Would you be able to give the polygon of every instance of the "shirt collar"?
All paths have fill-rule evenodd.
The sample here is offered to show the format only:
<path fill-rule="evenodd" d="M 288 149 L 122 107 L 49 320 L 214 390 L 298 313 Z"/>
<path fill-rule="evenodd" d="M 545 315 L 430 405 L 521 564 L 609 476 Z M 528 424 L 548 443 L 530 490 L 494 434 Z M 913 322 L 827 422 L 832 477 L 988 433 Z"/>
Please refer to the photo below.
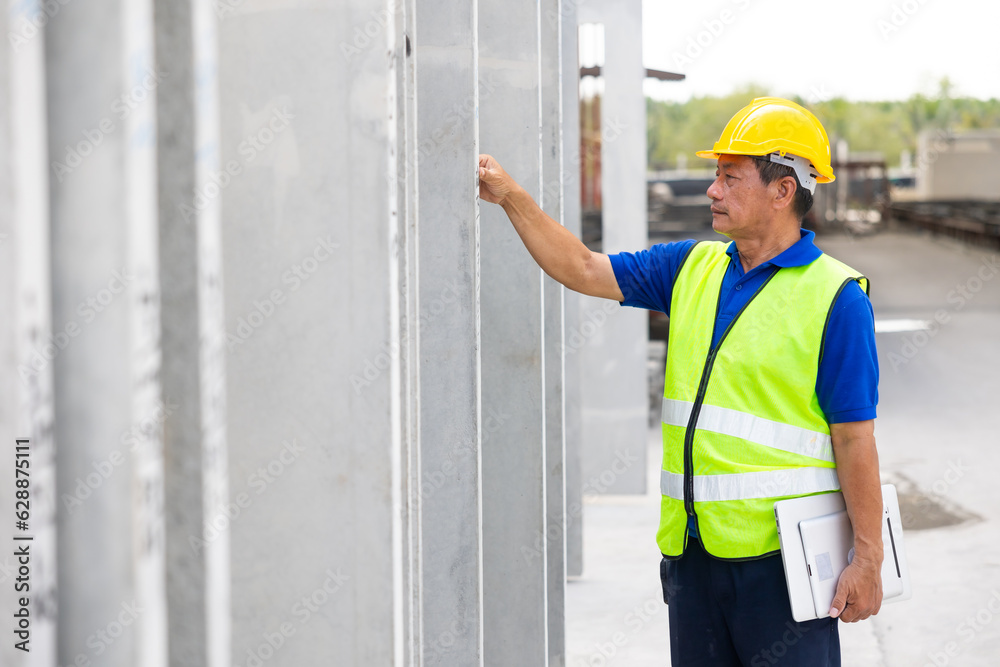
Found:
<path fill-rule="evenodd" d="M 781 268 L 809 265 L 823 253 L 814 243 L 815 233 L 810 230 L 800 229 L 801 239 L 775 257 L 761 264 L 760 266 L 774 265 Z M 732 260 L 736 261 L 737 248 L 735 242 L 731 242 L 726 251 Z"/>

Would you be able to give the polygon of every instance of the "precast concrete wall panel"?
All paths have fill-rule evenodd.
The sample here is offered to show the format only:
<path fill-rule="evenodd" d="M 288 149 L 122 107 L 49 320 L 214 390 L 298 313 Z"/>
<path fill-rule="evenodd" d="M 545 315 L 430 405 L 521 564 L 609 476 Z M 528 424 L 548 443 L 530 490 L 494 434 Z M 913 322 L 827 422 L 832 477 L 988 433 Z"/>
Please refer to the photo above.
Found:
<path fill-rule="evenodd" d="M 224 357 L 226 352 L 222 315 L 221 236 L 218 189 L 225 181 L 220 177 L 216 18 L 211 0 L 155 0 L 154 15 L 157 66 L 168 73 L 159 86 L 157 149 L 163 362 L 162 367 L 166 514 L 166 552 L 170 665 L 178 667 L 222 667 L 231 665 L 229 619 L 229 532 L 224 528 L 227 493 L 225 437 Z"/>
<path fill-rule="evenodd" d="M 546 527 L 548 651 L 550 667 L 563 666 L 565 659 L 565 605 L 566 565 L 565 442 L 564 287 L 546 274 L 542 279 L 544 312 L 545 405 Z M 539 32 L 540 36 L 541 152 L 541 194 L 539 203 L 545 212 L 558 222 L 563 223 L 565 173 L 562 153 L 563 127 L 561 52 L 562 19 L 559 0 L 543 0 L 540 4 Z"/>
<path fill-rule="evenodd" d="M 56 667 L 56 512 L 55 457 L 52 433 L 52 358 L 69 340 L 68 334 L 53 336 L 51 320 L 48 201 L 45 126 L 45 99 L 44 44 L 39 25 L 42 15 L 37 2 L 19 2 L 0 14 L 0 33 L 9 37 L 0 51 L 0 273 L 0 308 L 6 324 L 0 331 L 0 441 L 4 445 L 4 479 L 0 487 L 0 503 L 8 517 L 0 526 L 0 537 L 8 548 L 0 558 L 0 584 L 5 592 L 0 598 L 0 611 L 12 626 L 0 648 L 0 664 L 11 667 Z M 24 563 L 17 552 L 27 553 Z"/>
<path fill-rule="evenodd" d="M 411 275 L 416 331 L 415 362 L 419 391 L 417 430 L 420 450 L 415 505 L 419 506 L 419 623 L 421 627 L 420 652 L 423 665 L 481 665 L 483 658 L 482 523 L 480 461 L 480 258 L 477 191 L 478 119 L 477 2 L 441 0 L 415 3 L 415 22 L 411 44 L 415 83 L 415 134 L 400 158 L 413 169 L 405 174 L 415 187 L 413 242 L 416 250 Z"/>
<path fill-rule="evenodd" d="M 481 221 L 482 375 L 484 648 L 486 665 L 545 664 L 548 658 L 547 644 L 546 435 L 544 332 L 544 299 L 542 275 L 500 207 L 483 208 Z M 505 3 L 481 3 L 479 9 L 480 103 L 480 147 L 494 156 L 538 202 L 541 194 L 540 8 L 538 2 L 516 0 Z"/>
<path fill-rule="evenodd" d="M 62 3 L 48 20 L 45 37 L 47 74 L 53 331 L 69 333 L 72 341 L 54 357 L 55 444 L 57 449 L 59 664 L 97 663 L 111 667 L 159 667 L 166 664 L 166 613 L 164 559 L 162 431 L 160 383 L 159 314 L 156 219 L 155 102 L 157 85 L 169 72 L 156 70 L 153 55 L 152 3 L 146 0 Z"/>
<path fill-rule="evenodd" d="M 266 659 L 268 665 L 385 665 L 402 663 L 401 452 L 398 271 L 395 166 L 395 6 L 387 2 L 246 2 L 222 5 L 219 14 L 221 113 L 221 164 L 232 177 L 221 192 L 227 345 L 227 383 L 232 569 L 233 662 L 239 666 Z"/>
<path fill-rule="evenodd" d="M 402 665 L 417 665 L 423 660 L 422 607 L 421 525 L 420 414 L 420 366 L 417 346 L 420 323 L 417 314 L 419 298 L 417 206 L 416 123 L 416 64 L 411 36 L 416 34 L 416 0 L 395 3 L 394 20 L 396 24 L 393 53 L 396 85 L 395 110 L 390 112 L 395 123 L 395 172 L 386 174 L 386 187 L 395 186 L 396 218 L 395 227 L 399 282 L 399 385 L 401 517 L 400 524 L 400 607 L 395 611 L 401 619 Z"/>
<path fill-rule="evenodd" d="M 646 492 L 647 427 L 648 411 L 647 367 L 648 315 L 643 311 L 623 308 L 608 300 L 583 298 L 581 332 L 587 342 L 582 355 L 583 373 L 583 490 L 585 494 L 641 494 Z M 602 135 L 602 251 L 608 253 L 643 250 L 648 245 L 645 190 L 646 166 L 645 102 L 641 92 L 645 71 L 642 59 L 641 1 L 637 0 L 603 0 L 579 5 L 579 23 L 603 23 L 605 36 L 604 91 L 601 101 Z"/>
<path fill-rule="evenodd" d="M 583 439 L 581 405 L 581 351 L 585 342 L 580 331 L 580 307 L 582 295 L 567 289 L 564 293 L 565 441 L 565 503 L 566 575 L 572 577 L 581 576 L 583 567 L 581 455 Z M 558 10 L 562 23 L 561 38 L 562 60 L 560 66 L 561 73 L 563 142 L 561 147 L 563 176 L 563 224 L 580 239 L 582 233 L 580 179 L 579 54 L 576 3 L 562 1 Z"/>

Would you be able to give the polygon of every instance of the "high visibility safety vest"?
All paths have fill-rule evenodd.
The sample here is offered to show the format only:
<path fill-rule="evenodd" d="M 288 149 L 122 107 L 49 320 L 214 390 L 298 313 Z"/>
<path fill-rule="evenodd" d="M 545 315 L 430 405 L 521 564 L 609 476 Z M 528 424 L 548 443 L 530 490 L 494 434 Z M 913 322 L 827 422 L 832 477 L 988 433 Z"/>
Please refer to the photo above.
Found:
<path fill-rule="evenodd" d="M 734 319 L 715 348 L 711 347 L 722 282 L 730 260 L 723 242 L 700 242 L 690 250 L 676 276 L 672 294 L 662 416 L 663 458 L 661 477 L 661 519 L 656 542 L 667 557 L 680 557 L 686 545 L 688 516 L 696 517 L 699 536 L 707 552 L 715 557 L 734 560 L 756 558 L 780 551 L 772 504 L 777 500 L 839 490 L 839 486 L 829 427 L 816 395 L 816 382 L 829 313 L 840 292 L 855 279 L 868 292 L 867 278 L 825 254 L 806 266 L 778 268 Z"/>

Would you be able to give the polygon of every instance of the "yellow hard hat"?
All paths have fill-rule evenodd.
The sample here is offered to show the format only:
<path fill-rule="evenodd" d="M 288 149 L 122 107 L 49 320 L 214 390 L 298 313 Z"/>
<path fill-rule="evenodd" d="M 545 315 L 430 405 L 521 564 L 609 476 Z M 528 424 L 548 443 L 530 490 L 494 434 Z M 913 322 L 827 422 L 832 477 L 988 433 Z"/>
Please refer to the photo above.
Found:
<path fill-rule="evenodd" d="M 770 155 L 772 161 L 788 164 L 793 167 L 805 187 L 809 187 L 808 181 L 812 180 L 820 183 L 832 182 L 836 179 L 831 166 L 831 150 L 827 133 L 816 116 L 803 107 L 789 100 L 773 97 L 763 97 L 755 99 L 732 117 L 712 150 L 697 151 L 697 156 L 705 158 L 717 158 L 723 154 L 757 156 Z M 812 174 L 805 174 L 788 156 L 802 158 L 810 163 Z"/>

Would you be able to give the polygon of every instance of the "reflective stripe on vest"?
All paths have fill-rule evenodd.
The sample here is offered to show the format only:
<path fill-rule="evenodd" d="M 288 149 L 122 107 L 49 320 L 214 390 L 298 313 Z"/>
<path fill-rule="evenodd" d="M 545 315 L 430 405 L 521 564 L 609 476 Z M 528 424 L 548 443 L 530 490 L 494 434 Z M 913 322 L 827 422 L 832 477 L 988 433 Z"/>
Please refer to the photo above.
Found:
<path fill-rule="evenodd" d="M 864 281 L 858 273 L 824 254 L 807 266 L 781 268 L 773 274 L 734 318 L 713 349 L 712 338 L 720 302 L 722 281 L 730 262 L 724 242 L 700 242 L 693 247 L 677 272 L 672 294 L 662 416 L 664 450 L 661 480 L 661 518 L 657 541 L 663 555 L 680 556 L 686 546 L 688 517 L 696 517 L 700 540 L 710 555 L 726 559 L 756 558 L 779 550 L 772 503 L 780 499 L 833 491 L 839 488 L 830 430 L 815 390 L 827 319 L 839 292 L 852 280 Z"/>
<path fill-rule="evenodd" d="M 758 417 L 748 413 L 710 405 L 702 405 L 697 424 L 698 429 L 729 435 L 761 445 L 834 463 L 832 440 L 828 434 Z M 664 398 L 661 410 L 661 421 L 666 424 L 686 428 L 694 403 Z"/>
<path fill-rule="evenodd" d="M 835 468 L 804 467 L 784 470 L 712 475 L 701 475 L 693 477 L 695 502 L 711 502 L 797 496 L 826 491 L 840 490 L 839 481 Z M 660 488 L 662 496 L 684 501 L 684 475 L 662 470 Z"/>

